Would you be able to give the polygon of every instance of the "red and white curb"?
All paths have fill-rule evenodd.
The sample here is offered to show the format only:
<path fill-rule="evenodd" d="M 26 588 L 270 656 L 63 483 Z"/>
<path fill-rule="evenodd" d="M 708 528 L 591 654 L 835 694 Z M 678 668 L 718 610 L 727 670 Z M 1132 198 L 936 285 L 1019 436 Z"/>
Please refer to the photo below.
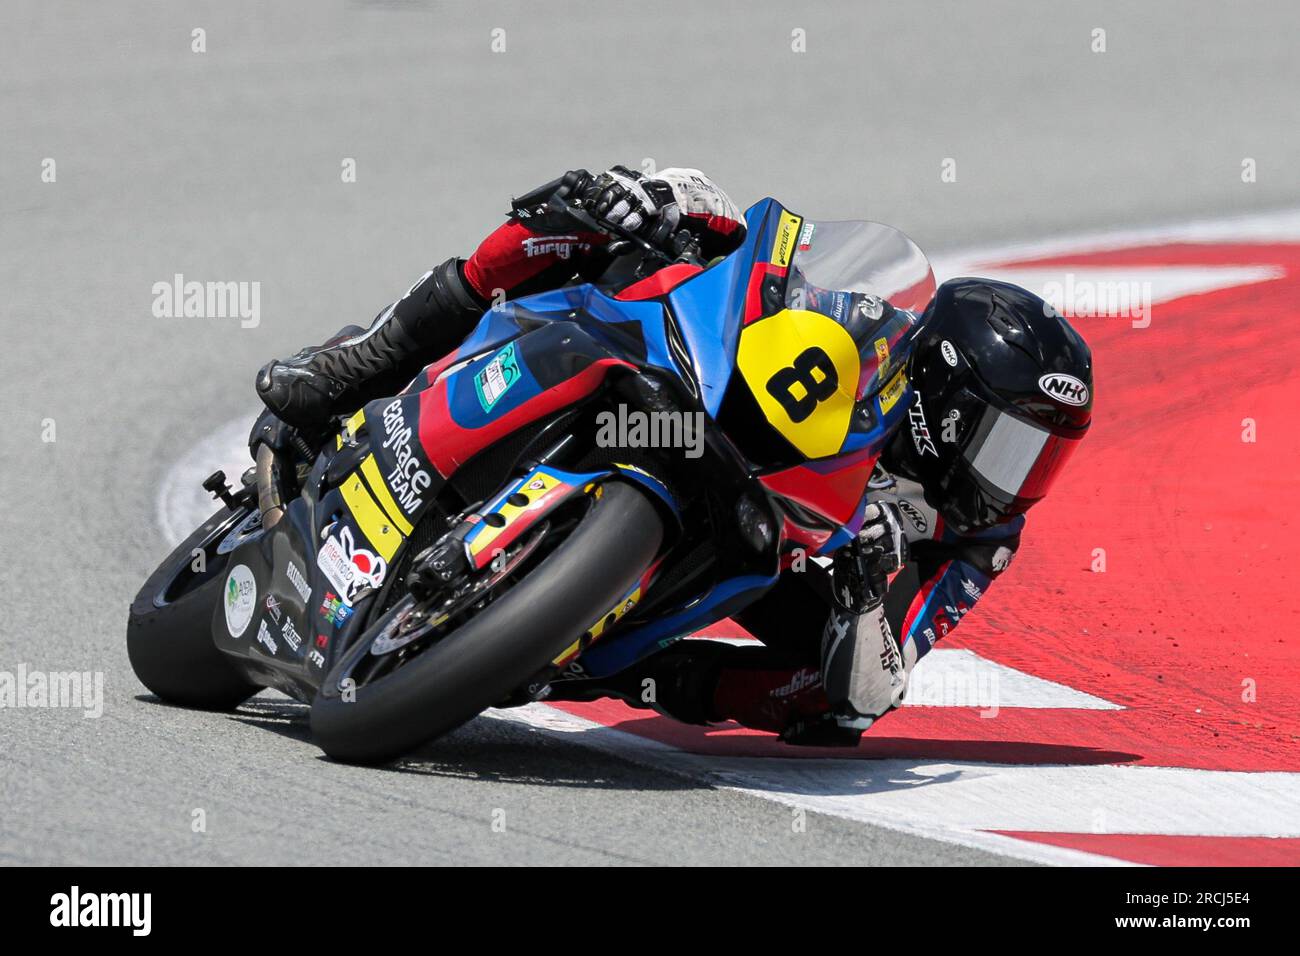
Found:
<path fill-rule="evenodd" d="M 1045 295 L 1070 288 L 1141 289 L 1141 307 L 1156 309 L 1149 329 L 1116 318 L 1075 321 L 1094 347 L 1099 379 L 1091 464 L 1031 515 L 1026 547 L 977 612 L 917 668 L 910 706 L 873 728 L 859 753 L 803 752 L 734 728 L 691 732 L 618 704 L 529 707 L 489 713 L 654 768 L 786 805 L 1021 859 L 1051 863 L 1300 863 L 1300 663 L 1280 647 L 1290 616 L 1281 575 L 1289 565 L 1289 521 L 1268 511 L 1270 497 L 1296 493 L 1300 462 L 1294 439 L 1242 450 L 1233 430 L 1244 416 L 1280 431 L 1278 412 L 1291 397 L 1276 351 L 1300 339 L 1300 209 L 984 248 L 935 257 L 935 274 L 1000 277 Z M 159 524 L 170 541 L 179 541 L 213 509 L 199 482 L 219 466 L 234 481 L 246 466 L 251 412 L 192 449 L 165 477 L 156 506 Z M 1229 369 L 1204 368 L 1230 391 L 1198 390 L 1196 370 L 1179 369 L 1182 355 L 1210 367 L 1221 353 Z M 1094 542 L 1110 550 L 1109 574 L 1086 573 Z M 1225 486 L 1235 504 L 1229 507 L 1212 494 Z M 1242 705 L 1247 681 L 1260 695 Z M 1222 565 L 1224 553 L 1239 555 L 1235 568 Z"/>

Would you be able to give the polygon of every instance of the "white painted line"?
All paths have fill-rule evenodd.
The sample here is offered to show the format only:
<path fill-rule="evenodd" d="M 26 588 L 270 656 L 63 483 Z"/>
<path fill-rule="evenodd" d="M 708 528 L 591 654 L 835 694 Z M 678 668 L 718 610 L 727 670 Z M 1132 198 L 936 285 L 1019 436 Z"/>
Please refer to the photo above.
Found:
<path fill-rule="evenodd" d="M 1033 862 L 1056 865 L 1132 865 L 1115 859 L 967 828 L 909 810 L 910 799 L 933 784 L 938 799 L 953 792 L 942 785 L 950 781 L 928 775 L 927 768 L 905 760 L 890 761 L 736 758 L 696 755 L 540 704 L 486 712 L 486 716 L 518 723 L 635 763 L 796 808 L 818 812 L 911 835 Z M 859 798 L 859 791 L 871 791 L 873 777 L 878 792 L 896 788 L 897 800 L 892 808 L 877 807 Z M 966 772 L 987 776 L 998 774 L 1002 767 L 972 764 Z"/>
<path fill-rule="evenodd" d="M 488 712 L 493 717 L 522 723 L 628 759 L 777 802 L 864 823 L 1045 862 L 1080 862 L 1078 852 L 1030 844 L 987 830 L 1234 837 L 1300 837 L 1300 774 L 1281 772 L 1252 773 L 1137 766 L 1035 766 L 942 761 L 733 757 L 693 754 L 537 703 L 523 708 Z"/>
<path fill-rule="evenodd" d="M 928 653 L 916 666 L 912 674 L 904 706 L 1002 708 L 1122 710 L 1122 706 L 1055 682 L 1033 676 L 982 657 L 969 649 L 937 647 Z M 685 640 L 705 640 L 742 646 L 760 643 L 753 638 L 737 637 L 693 637 Z"/>
<path fill-rule="evenodd" d="M 971 275 L 981 264 L 1017 261 L 1063 255 L 1077 255 L 1157 244 L 1176 243 L 1200 244 L 1226 242 L 1247 243 L 1300 243 L 1300 207 L 1233 217 L 1203 219 L 1127 229 L 1095 231 L 1064 236 L 942 251 L 929 257 L 938 281 L 958 275 Z"/>
<path fill-rule="evenodd" d="M 917 664 L 912 674 L 904 706 L 1006 708 L 1122 710 L 1122 706 L 1055 682 L 1039 678 L 987 659 L 968 649 L 936 647 Z"/>

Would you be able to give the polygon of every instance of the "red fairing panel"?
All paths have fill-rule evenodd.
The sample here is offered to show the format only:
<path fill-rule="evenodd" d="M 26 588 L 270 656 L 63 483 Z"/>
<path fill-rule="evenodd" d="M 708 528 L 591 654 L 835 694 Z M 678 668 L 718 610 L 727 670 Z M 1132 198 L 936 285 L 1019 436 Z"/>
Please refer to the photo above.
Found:
<path fill-rule="evenodd" d="M 449 478 L 462 465 L 480 451 L 526 425 L 579 401 L 594 392 L 601 384 L 610 370 L 616 367 L 632 367 L 628 363 L 614 359 L 599 359 L 561 383 L 543 391 L 527 402 L 475 429 L 466 429 L 455 422 L 450 413 L 448 398 L 448 385 L 456 376 L 445 377 L 420 394 L 419 419 L 419 435 L 421 444 L 429 460 L 444 478 Z"/>
<path fill-rule="evenodd" d="M 860 453 L 856 456 L 847 456 L 842 465 L 827 471 L 825 464 L 819 464 L 820 471 L 808 465 L 801 465 L 761 477 L 760 481 L 771 491 L 840 524 L 847 524 L 855 515 L 873 469 L 876 456 Z"/>
<path fill-rule="evenodd" d="M 687 263 L 679 263 L 664 268 L 620 291 L 613 298 L 624 301 L 637 301 L 649 299 L 665 294 L 683 282 L 703 271 L 701 267 Z"/>

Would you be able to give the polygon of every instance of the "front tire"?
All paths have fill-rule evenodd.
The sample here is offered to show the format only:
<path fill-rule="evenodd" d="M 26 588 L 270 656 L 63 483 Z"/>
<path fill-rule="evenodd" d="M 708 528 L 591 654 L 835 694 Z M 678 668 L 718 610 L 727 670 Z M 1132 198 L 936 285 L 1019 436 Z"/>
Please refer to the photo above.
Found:
<path fill-rule="evenodd" d="M 215 548 L 250 512 L 243 510 L 236 512 L 223 508 L 186 539 L 164 560 L 138 593 L 130 608 L 127 635 L 128 656 L 136 676 L 147 689 L 166 702 L 194 708 L 218 710 L 232 709 L 261 689 L 242 676 L 214 644 L 211 631 L 213 611 L 222 595 L 226 561 Z M 194 551 L 204 551 L 205 572 L 193 572 Z"/>
<path fill-rule="evenodd" d="M 646 495 L 631 484 L 610 482 L 567 538 L 534 568 L 478 614 L 401 667 L 356 688 L 354 700 L 344 701 L 338 686 L 354 654 L 346 653 L 323 683 L 311 709 L 311 728 L 317 744 L 331 757 L 342 761 L 373 764 L 390 760 L 454 728 L 507 697 L 554 660 L 589 626 L 628 592 L 653 561 L 663 537 L 663 521 Z M 360 639 L 367 654 L 375 629 Z"/>

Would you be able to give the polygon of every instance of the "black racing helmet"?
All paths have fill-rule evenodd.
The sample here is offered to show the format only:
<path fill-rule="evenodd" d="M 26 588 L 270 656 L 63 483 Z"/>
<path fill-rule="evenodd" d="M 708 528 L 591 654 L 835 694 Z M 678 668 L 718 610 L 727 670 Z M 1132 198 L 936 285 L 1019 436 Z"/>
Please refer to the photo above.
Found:
<path fill-rule="evenodd" d="M 1018 286 L 993 280 L 962 278 L 942 283 L 922 317 L 909 369 L 914 393 L 908 421 L 895 440 L 891 455 L 899 469 L 920 481 L 948 526 L 960 534 L 975 532 L 1022 513 L 1044 496 L 1090 426 L 1093 394 L 1091 350 L 1081 336 L 1046 301 Z"/>

